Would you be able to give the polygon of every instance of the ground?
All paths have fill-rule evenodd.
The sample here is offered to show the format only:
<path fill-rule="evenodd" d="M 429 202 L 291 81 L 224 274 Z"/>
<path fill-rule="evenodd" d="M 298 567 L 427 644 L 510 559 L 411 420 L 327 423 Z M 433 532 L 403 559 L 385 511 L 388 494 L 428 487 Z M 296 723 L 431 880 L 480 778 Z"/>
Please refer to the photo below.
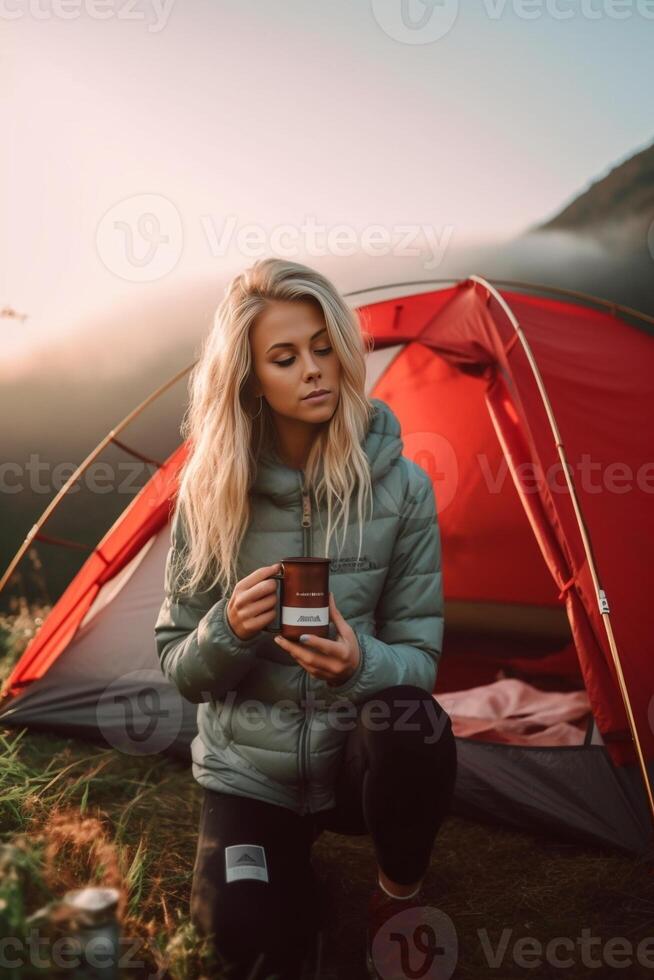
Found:
<path fill-rule="evenodd" d="M 18 932 L 25 917 L 68 889 L 91 881 L 117 885 L 123 891 L 123 932 L 148 970 L 124 972 L 126 977 L 193 978 L 220 976 L 198 942 L 188 921 L 188 904 L 201 797 L 188 765 L 159 756 L 130 756 L 88 743 L 41 733 L 0 729 L 0 824 L 3 842 L 12 844 L 13 876 L 5 874 L 0 885 L 0 925 Z M 651 863 L 605 849 L 577 847 L 538 836 L 478 823 L 453 815 L 446 820 L 436 841 L 425 885 L 425 903 L 451 919 L 459 950 L 453 977 L 468 980 L 540 977 L 654 977 L 654 879 Z M 362 977 L 366 906 L 376 870 L 370 838 L 347 837 L 324 832 L 314 845 L 313 860 L 327 899 L 325 980 L 352 980 Z M 559 937 L 568 941 L 568 948 L 551 943 Z M 569 965 L 556 965 L 556 957 L 570 960 Z M 649 947 L 637 945 L 652 936 Z"/>

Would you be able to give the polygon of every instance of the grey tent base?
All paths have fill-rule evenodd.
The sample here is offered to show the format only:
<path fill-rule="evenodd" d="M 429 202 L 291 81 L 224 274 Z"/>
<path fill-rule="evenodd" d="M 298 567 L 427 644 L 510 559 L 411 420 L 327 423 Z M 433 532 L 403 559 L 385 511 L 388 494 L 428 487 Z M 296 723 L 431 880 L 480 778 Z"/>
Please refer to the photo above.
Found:
<path fill-rule="evenodd" d="M 469 739 L 457 738 L 459 764 L 455 797 L 455 812 L 474 819 L 493 820 L 510 827 L 541 833 L 548 837 L 569 843 L 605 845 L 634 854 L 651 854 L 654 843 L 652 822 L 638 764 L 615 767 L 604 745 L 542 747 L 486 743 Z"/>
<path fill-rule="evenodd" d="M 458 767 L 453 813 L 522 830 L 569 843 L 609 846 L 632 854 L 646 855 L 652 852 L 652 824 L 638 766 L 614 767 L 604 745 L 545 747 L 498 744 L 457 737 Z M 121 675 L 107 685 L 106 678 L 71 679 L 68 658 L 59 658 L 50 670 L 0 711 L 0 725 L 77 737 L 132 754 L 165 754 L 190 764 L 190 744 L 197 731 L 196 718 L 197 706 L 185 701 L 157 670 L 143 669 Z M 57 675 L 65 670 L 65 680 Z"/>

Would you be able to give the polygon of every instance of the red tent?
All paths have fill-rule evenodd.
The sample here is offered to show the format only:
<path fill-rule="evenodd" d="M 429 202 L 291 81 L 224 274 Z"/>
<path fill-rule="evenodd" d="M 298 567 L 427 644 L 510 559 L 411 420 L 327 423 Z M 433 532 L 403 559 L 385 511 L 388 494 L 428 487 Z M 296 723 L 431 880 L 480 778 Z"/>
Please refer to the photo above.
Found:
<path fill-rule="evenodd" d="M 401 421 L 405 453 L 432 476 L 441 527 L 445 597 L 445 640 L 435 693 L 452 714 L 461 762 L 454 804 L 462 812 L 641 852 L 651 841 L 650 785 L 654 768 L 654 659 L 651 655 L 654 615 L 648 593 L 652 581 L 647 544 L 654 540 L 654 463 L 648 458 L 654 430 L 654 345 L 648 320 L 601 301 L 543 296 L 545 290 L 503 289 L 474 276 L 447 288 L 401 295 L 359 308 L 363 328 L 374 336 L 375 349 L 368 357 L 367 393 L 388 402 Z M 142 678 L 130 680 L 128 671 L 146 673 L 161 702 L 184 701 L 162 676 L 156 660 L 152 628 L 160 603 L 172 497 L 186 450 L 182 444 L 130 504 L 65 591 L 5 683 L 0 723 L 57 730 L 120 744 L 125 721 L 118 704 L 110 706 L 104 692 L 119 686 L 124 698 L 134 697 Z M 156 750 L 186 754 L 195 730 L 195 707 L 185 702 L 173 712 L 175 730 L 160 735 Z"/>

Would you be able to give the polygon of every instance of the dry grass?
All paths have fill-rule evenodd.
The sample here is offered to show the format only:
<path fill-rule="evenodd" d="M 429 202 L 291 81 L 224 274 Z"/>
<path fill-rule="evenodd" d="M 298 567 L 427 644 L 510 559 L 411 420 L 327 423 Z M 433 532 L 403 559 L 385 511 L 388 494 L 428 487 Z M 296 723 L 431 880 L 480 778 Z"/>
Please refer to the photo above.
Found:
<path fill-rule="evenodd" d="M 13 926 L 69 889 L 92 883 L 117 887 L 121 894 L 119 912 L 123 933 L 133 944 L 132 958 L 142 960 L 151 976 L 197 977 L 210 968 L 211 960 L 201 948 L 187 917 L 187 890 L 193 862 L 195 842 L 194 825 L 199 817 L 199 797 L 187 767 L 159 758 L 135 758 L 87 744 L 43 734 L 5 731 L 0 731 L 1 768 L 0 819 L 3 841 L 12 845 L 11 864 L 20 866 L 17 884 L 10 891 L 5 917 L 20 903 L 23 915 L 12 917 Z"/>

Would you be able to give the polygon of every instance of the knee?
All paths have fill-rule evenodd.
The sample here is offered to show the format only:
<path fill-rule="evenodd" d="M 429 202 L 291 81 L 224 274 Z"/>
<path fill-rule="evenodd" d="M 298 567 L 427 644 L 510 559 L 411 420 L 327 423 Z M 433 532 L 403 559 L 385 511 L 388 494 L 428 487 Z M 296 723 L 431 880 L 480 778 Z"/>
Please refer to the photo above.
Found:
<path fill-rule="evenodd" d="M 416 685 L 403 684 L 386 687 L 377 692 L 372 698 L 391 703 L 398 700 L 404 701 L 411 700 L 420 701 L 433 699 L 433 695 L 424 689 Z"/>
<path fill-rule="evenodd" d="M 367 739 L 383 740 L 384 744 L 406 742 L 417 748 L 419 744 L 429 748 L 437 745 L 442 748 L 445 744 L 454 742 L 449 715 L 433 696 L 423 689 L 413 685 L 398 685 L 383 689 L 365 702 L 361 711 L 361 719 Z"/>

